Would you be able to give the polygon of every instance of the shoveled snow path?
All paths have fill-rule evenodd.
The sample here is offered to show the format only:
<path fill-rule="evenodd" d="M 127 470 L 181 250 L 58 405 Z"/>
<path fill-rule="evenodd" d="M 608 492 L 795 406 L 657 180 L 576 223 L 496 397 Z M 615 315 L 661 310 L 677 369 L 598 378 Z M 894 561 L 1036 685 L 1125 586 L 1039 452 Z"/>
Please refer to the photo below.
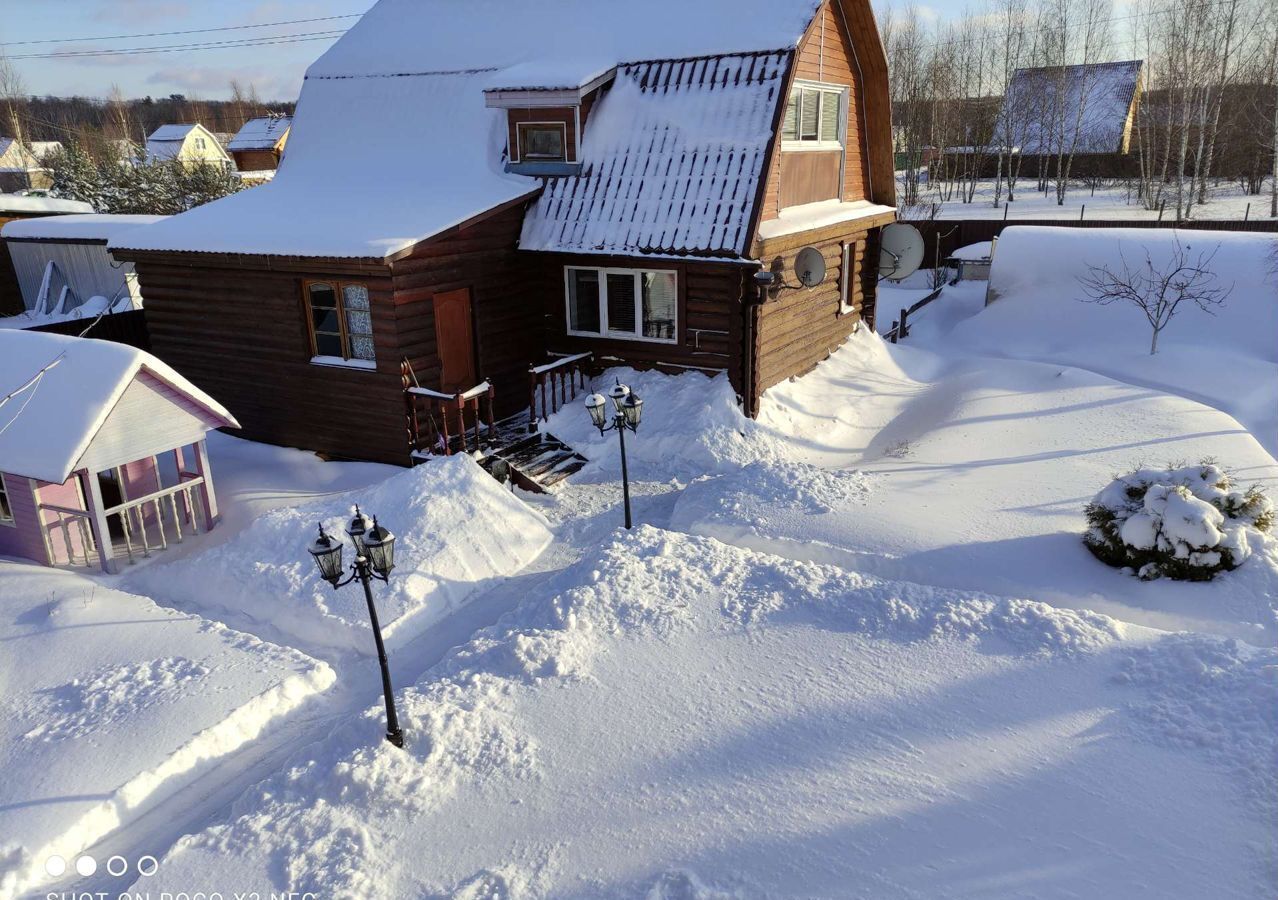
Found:
<path fill-rule="evenodd" d="M 145 854 L 160 859 L 184 835 L 195 834 L 228 817 L 233 803 L 252 786 L 287 768 L 293 759 L 329 735 L 337 724 L 360 715 L 382 699 L 376 659 L 348 655 L 326 659 L 338 675 L 335 684 L 253 742 L 218 761 L 180 793 L 163 800 L 125 828 L 112 833 L 83 852 L 99 862 L 99 870 L 85 879 L 72 872 L 63 881 L 44 884 L 31 900 L 60 892 L 117 894 L 125 884 L 105 871 L 105 861 L 116 854 L 134 863 Z M 493 624 L 525 596 L 605 540 L 621 522 L 620 485 L 596 484 L 585 486 L 566 485 L 555 499 L 521 495 L 549 515 L 569 513 L 557 523 L 555 541 L 518 575 L 498 580 L 488 589 L 478 591 L 464 606 L 391 654 L 392 681 L 397 691 L 415 683 L 455 647 L 465 644 L 477 631 Z M 667 525 L 679 487 L 673 485 L 632 483 L 632 500 L 637 520 Z"/>

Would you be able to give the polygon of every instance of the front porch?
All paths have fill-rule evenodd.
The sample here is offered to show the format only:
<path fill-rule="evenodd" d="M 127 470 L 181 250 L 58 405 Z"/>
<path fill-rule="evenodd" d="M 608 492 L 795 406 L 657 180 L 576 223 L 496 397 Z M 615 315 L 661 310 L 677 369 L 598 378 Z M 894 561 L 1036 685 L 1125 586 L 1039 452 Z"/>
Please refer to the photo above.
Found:
<path fill-rule="evenodd" d="M 61 485 L 41 483 L 35 489 L 40 535 L 49 565 L 96 568 L 115 574 L 123 564 L 133 564 L 210 530 L 218 520 L 204 440 L 150 456 L 125 462 L 101 471 L 79 470 Z"/>

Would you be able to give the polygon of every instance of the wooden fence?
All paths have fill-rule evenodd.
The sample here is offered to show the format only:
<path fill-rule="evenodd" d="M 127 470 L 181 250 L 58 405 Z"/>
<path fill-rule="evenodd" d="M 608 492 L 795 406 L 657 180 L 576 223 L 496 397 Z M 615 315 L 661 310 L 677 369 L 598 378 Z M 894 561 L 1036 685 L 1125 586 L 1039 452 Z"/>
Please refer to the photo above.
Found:
<path fill-rule="evenodd" d="M 1269 233 L 1278 233 L 1278 220 L 1205 220 L 1180 223 L 1170 220 L 1096 220 L 1046 219 L 1024 220 L 980 219 L 908 221 L 923 234 L 926 249 L 923 266 L 931 269 L 937 259 L 943 260 L 959 248 L 984 241 L 990 241 L 1009 226 L 1040 226 L 1086 228 L 1172 228 Z"/>

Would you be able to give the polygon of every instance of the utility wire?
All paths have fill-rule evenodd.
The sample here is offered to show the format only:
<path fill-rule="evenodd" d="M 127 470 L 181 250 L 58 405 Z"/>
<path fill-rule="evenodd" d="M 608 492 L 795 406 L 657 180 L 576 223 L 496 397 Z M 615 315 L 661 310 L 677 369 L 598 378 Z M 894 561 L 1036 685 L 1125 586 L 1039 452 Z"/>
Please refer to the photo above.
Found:
<path fill-rule="evenodd" d="M 319 32 L 309 32 L 258 38 L 247 38 L 224 41 L 128 48 L 116 50 L 102 49 L 75 51 L 62 51 L 47 53 L 20 54 L 8 56 L 8 60 L 41 59 L 78 59 L 111 56 L 128 56 L 175 52 L 185 52 L 265 46 L 321 40 L 330 40 L 345 34 L 344 29 Z"/>
<path fill-rule="evenodd" d="M 274 27 L 288 25 L 340 20 L 361 17 L 361 13 L 280 21 L 265 23 L 215 27 L 177 31 L 111 35 L 91 37 L 55 38 L 0 42 L 0 47 L 56 43 L 61 44 L 66 43 L 173 36 Z"/>

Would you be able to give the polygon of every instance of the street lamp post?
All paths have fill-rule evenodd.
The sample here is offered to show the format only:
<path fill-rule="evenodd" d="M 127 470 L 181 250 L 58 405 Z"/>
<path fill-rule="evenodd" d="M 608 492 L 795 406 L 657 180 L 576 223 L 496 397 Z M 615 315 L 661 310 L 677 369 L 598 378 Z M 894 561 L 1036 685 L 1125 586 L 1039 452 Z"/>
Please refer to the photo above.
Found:
<path fill-rule="evenodd" d="M 607 398 L 597 392 L 588 397 L 585 404 L 593 423 L 601 435 L 610 430 L 616 430 L 619 437 L 624 503 L 625 527 L 630 530 L 632 522 L 627 462 L 624 435 L 626 429 L 636 433 L 642 416 L 643 401 L 627 387 L 618 381 L 609 393 L 614 407 L 611 425 L 608 421 Z"/>
<path fill-rule="evenodd" d="M 389 530 L 362 514 L 358 507 L 346 531 L 356 549 L 356 557 L 350 568 L 351 574 L 342 581 L 342 542 L 326 533 L 321 523 L 318 538 L 309 546 L 309 551 L 315 560 L 322 577 L 336 589 L 359 579 L 363 587 L 379 661 L 386 712 L 386 740 L 398 748 L 404 747 L 404 736 L 398 722 L 386 652 L 371 587 L 373 577 L 387 583 L 390 571 L 394 568 L 393 552 L 395 537 Z"/>

